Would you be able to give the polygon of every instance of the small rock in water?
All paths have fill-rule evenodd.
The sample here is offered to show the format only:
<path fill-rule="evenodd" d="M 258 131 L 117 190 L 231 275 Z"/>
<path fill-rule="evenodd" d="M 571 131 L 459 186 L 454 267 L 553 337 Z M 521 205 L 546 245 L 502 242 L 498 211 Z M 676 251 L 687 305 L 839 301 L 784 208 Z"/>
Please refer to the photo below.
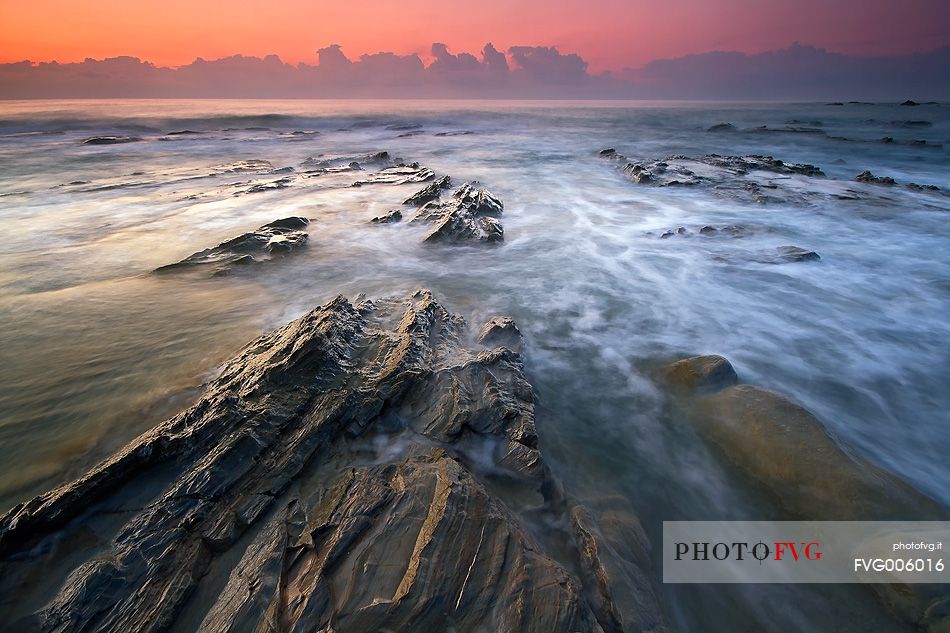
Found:
<path fill-rule="evenodd" d="M 387 224 L 400 222 L 403 218 L 401 211 L 398 209 L 394 209 L 385 214 L 373 218 L 368 222 L 375 224 Z"/>
<path fill-rule="evenodd" d="M 917 106 L 921 105 L 919 103 L 912 100 L 907 100 L 903 102 L 899 105 L 906 106 Z"/>
<path fill-rule="evenodd" d="M 139 137 L 127 136 L 95 136 L 83 140 L 82 145 L 105 145 L 122 144 L 142 141 L 143 139 Z"/>
<path fill-rule="evenodd" d="M 713 132 L 717 133 L 726 132 L 736 132 L 737 130 L 736 126 L 731 123 L 720 123 L 712 126 L 707 129 L 707 132 Z"/>
<path fill-rule="evenodd" d="M 883 185 L 888 185 L 888 186 L 896 184 L 895 180 L 890 177 L 880 177 L 876 176 L 869 171 L 864 171 L 855 178 L 856 181 L 865 183 Z"/>
<path fill-rule="evenodd" d="M 779 263 L 786 262 L 796 262 L 815 261 L 820 260 L 820 256 L 816 252 L 795 246 L 787 245 L 778 247 L 776 251 L 778 255 Z"/>
<path fill-rule="evenodd" d="M 157 268 L 154 272 L 161 273 L 173 272 L 198 267 L 210 266 L 215 276 L 227 274 L 233 266 L 258 263 L 297 250 L 305 245 L 308 239 L 308 234 L 300 230 L 309 224 L 309 220 L 301 217 L 291 217 L 277 220 L 211 248 L 200 251 L 179 262 Z"/>
<path fill-rule="evenodd" d="M 691 393 L 719 390 L 728 386 L 737 384 L 738 380 L 737 374 L 729 361 L 720 355 L 706 355 L 686 358 L 666 366 L 662 371 L 662 376 L 666 383 L 678 390 Z"/>
<path fill-rule="evenodd" d="M 937 192 L 942 190 L 938 186 L 934 185 L 923 185 L 915 183 L 908 183 L 907 186 L 910 189 L 917 191 L 932 191 Z"/>

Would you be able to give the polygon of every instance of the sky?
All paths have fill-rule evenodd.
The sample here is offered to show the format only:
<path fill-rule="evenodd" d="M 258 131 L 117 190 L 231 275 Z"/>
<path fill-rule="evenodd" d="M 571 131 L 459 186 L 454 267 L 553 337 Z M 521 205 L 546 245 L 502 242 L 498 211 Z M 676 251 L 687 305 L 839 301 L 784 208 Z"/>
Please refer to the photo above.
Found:
<path fill-rule="evenodd" d="M 478 52 L 487 41 L 504 51 L 514 45 L 551 46 L 583 56 L 593 73 L 641 66 L 655 59 L 717 50 L 757 53 L 801 42 L 837 52 L 863 56 L 898 55 L 934 49 L 950 43 L 950 0 L 455 0 L 331 0 L 233 0 L 227 3 L 203 0 L 0 0 L 0 63 L 28 60 L 69 62 L 125 55 L 135 56 L 161 66 L 182 66 L 199 57 L 210 60 L 238 54 L 262 57 L 272 53 L 289 63 L 316 63 L 316 49 L 338 43 L 349 58 L 385 50 L 402 55 L 417 53 L 428 64 L 432 42 L 444 42 L 455 52 Z"/>

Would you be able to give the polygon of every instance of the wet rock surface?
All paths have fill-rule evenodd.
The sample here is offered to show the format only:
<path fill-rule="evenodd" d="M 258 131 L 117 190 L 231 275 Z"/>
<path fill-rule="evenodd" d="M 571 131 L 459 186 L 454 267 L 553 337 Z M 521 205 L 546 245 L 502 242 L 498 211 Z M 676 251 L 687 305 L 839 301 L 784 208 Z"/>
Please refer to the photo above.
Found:
<path fill-rule="evenodd" d="M 787 245 L 778 247 L 771 251 L 766 251 L 761 253 L 755 257 L 755 261 L 762 263 L 773 264 L 794 263 L 816 261 L 821 259 L 818 253 L 798 246 Z"/>
<path fill-rule="evenodd" d="M 659 233 L 658 237 L 661 239 L 667 239 L 675 237 L 691 237 L 695 236 L 708 237 L 721 237 L 736 238 L 747 237 L 766 230 L 764 229 L 755 229 L 744 225 L 736 224 L 728 225 L 704 225 L 689 227 L 682 226 L 665 230 Z"/>
<path fill-rule="evenodd" d="M 714 355 L 688 357 L 666 366 L 663 370 L 662 375 L 665 382 L 675 389 L 692 393 L 710 391 L 717 391 L 728 386 L 735 385 L 738 380 L 736 372 L 729 361 L 722 356 Z"/>
<path fill-rule="evenodd" d="M 489 322 L 481 337 L 492 349 L 471 350 L 465 320 L 442 307 L 427 290 L 406 297 L 376 300 L 337 298 L 250 344 L 226 365 L 193 406 L 144 435 L 76 481 L 15 507 L 0 520 L 0 617 L 17 631 L 481 631 L 668 631 L 640 563 L 648 557 L 637 539 L 618 540 L 616 530 L 562 494 L 544 465 L 535 427 L 533 390 L 523 375 L 522 356 L 506 344 L 518 329 L 503 316 Z M 532 530 L 523 514 L 526 496 L 550 511 L 565 514 L 554 548 L 547 530 Z M 506 499 L 504 491 L 518 489 L 517 505 Z"/>
<path fill-rule="evenodd" d="M 400 222 L 403 218 L 402 212 L 398 209 L 394 209 L 384 214 L 372 218 L 369 222 L 373 224 L 388 224 Z"/>
<path fill-rule="evenodd" d="M 865 171 L 855 177 L 855 181 L 865 183 L 890 186 L 896 184 L 895 180 L 890 177 L 884 177 L 876 176 L 869 171 Z"/>
<path fill-rule="evenodd" d="M 504 237 L 503 227 L 499 219 L 503 211 L 503 203 L 489 192 L 473 183 L 466 183 L 457 189 L 449 200 L 443 201 L 435 200 L 422 206 L 411 222 L 432 224 L 436 227 L 428 233 L 423 241 L 429 243 L 443 242 L 448 243 L 495 243 L 503 241 Z"/>
<path fill-rule="evenodd" d="M 630 181 L 639 184 L 660 187 L 706 187 L 727 195 L 760 203 L 770 202 L 773 196 L 766 194 L 764 190 L 780 191 L 785 198 L 800 198 L 804 193 L 789 186 L 788 176 L 811 179 L 825 176 L 822 170 L 814 165 L 790 163 L 766 155 L 728 156 L 709 154 L 699 157 L 676 155 L 667 158 L 643 161 L 633 161 L 611 147 L 598 153 L 600 157 L 615 162 Z"/>
<path fill-rule="evenodd" d="M 441 177 L 406 199 L 402 204 L 410 206 L 419 206 L 432 201 L 440 197 L 442 191 L 451 187 L 451 177 L 446 175 Z"/>
<path fill-rule="evenodd" d="M 228 274 L 235 266 L 252 265 L 294 252 L 305 246 L 308 240 L 308 234 L 301 230 L 309 224 L 309 220 L 300 216 L 280 219 L 264 225 L 255 230 L 226 241 L 214 247 L 197 252 L 179 262 L 156 268 L 155 273 L 166 273 L 201 268 L 208 268 L 216 275 Z"/>
<path fill-rule="evenodd" d="M 721 356 L 689 357 L 662 368 L 659 376 L 677 393 L 684 396 L 685 417 L 703 438 L 716 447 L 727 460 L 769 495 L 791 520 L 880 521 L 947 520 L 947 510 L 905 482 L 867 460 L 843 449 L 820 420 L 805 408 L 775 391 L 740 383 L 730 363 Z M 869 586 L 894 615 L 927 631 L 943 631 L 950 623 L 950 616 L 941 609 L 948 599 L 946 585 L 880 585 Z"/>
<path fill-rule="evenodd" d="M 82 145 L 110 145 L 131 143 L 143 141 L 143 139 L 139 137 L 127 136 L 96 136 L 87 138 L 82 141 Z"/>
<path fill-rule="evenodd" d="M 371 184 L 387 184 L 396 185 L 425 182 L 434 178 L 436 174 L 430 169 L 422 166 L 417 163 L 399 164 L 391 167 L 387 167 L 375 172 L 370 173 L 366 177 L 356 181 L 351 186 L 358 187 Z"/>

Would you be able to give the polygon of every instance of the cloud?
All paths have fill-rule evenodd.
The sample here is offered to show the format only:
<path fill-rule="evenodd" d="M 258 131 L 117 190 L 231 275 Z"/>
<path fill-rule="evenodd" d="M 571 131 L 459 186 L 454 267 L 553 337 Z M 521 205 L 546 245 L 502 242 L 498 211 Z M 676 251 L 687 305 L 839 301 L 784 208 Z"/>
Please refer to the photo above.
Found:
<path fill-rule="evenodd" d="M 316 51 L 316 64 L 289 65 L 273 55 L 260 58 L 237 55 L 217 60 L 198 59 L 180 68 L 162 68 L 131 56 L 64 64 L 20 62 L 0 65 L 0 94 L 3 98 L 254 97 L 533 98 L 760 99 L 850 100 L 950 99 L 950 46 L 925 54 L 891 57 L 855 57 L 797 44 L 780 50 L 754 55 L 731 52 L 713 52 L 657 61 L 619 73 L 592 75 L 584 58 L 546 46 L 513 46 L 505 53 L 486 43 L 479 58 L 467 52 L 454 53 L 442 42 L 431 46 L 432 61 L 427 67 L 419 56 L 382 52 L 349 59 L 338 44 L 327 46 Z"/>
<path fill-rule="evenodd" d="M 554 47 L 546 47 L 512 46 L 508 51 L 513 61 L 523 75 L 533 81 L 546 84 L 559 85 L 577 84 L 586 82 L 590 77 L 587 73 L 588 63 L 576 54 L 563 55 Z"/>

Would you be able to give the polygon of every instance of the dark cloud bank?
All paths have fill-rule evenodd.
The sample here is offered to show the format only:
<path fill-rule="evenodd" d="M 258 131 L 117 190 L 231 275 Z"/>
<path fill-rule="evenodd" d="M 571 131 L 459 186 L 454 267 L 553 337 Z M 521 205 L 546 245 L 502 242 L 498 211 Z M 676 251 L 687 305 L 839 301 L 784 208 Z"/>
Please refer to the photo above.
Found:
<path fill-rule="evenodd" d="M 587 61 L 576 54 L 563 54 L 553 47 L 515 46 L 502 53 L 489 43 L 478 56 L 467 53 L 454 54 L 443 44 L 432 45 L 432 60 L 427 67 L 417 55 L 401 56 L 385 52 L 362 56 L 357 60 L 348 59 L 337 44 L 318 50 L 316 64 L 289 65 L 273 55 L 262 58 L 237 56 L 211 61 L 201 59 L 180 68 L 162 68 L 129 56 L 64 64 L 23 62 L 0 65 L 0 98 L 131 98 L 135 97 L 302 98 L 584 98 L 824 100 L 942 100 L 950 98 L 950 45 L 928 53 L 893 57 L 855 57 L 797 44 L 781 50 L 754 55 L 731 52 L 715 52 L 654 61 L 641 68 L 596 75 L 589 72 Z"/>

